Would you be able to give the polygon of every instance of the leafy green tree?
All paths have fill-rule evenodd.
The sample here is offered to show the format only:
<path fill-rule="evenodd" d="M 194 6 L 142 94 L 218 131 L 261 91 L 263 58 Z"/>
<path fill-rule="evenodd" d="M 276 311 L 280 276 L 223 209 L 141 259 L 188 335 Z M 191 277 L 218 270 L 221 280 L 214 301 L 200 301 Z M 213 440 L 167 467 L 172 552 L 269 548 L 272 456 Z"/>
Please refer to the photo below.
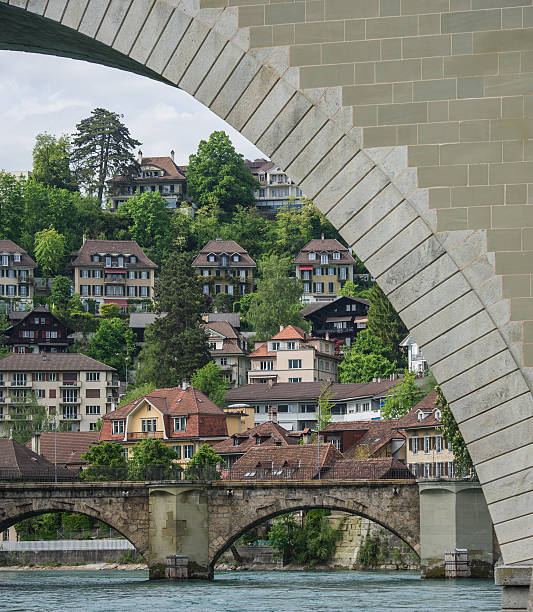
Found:
<path fill-rule="evenodd" d="M 71 157 L 79 184 L 83 186 L 90 195 L 95 194 L 100 202 L 104 193 L 107 179 L 115 175 L 133 176 L 137 171 L 137 165 L 131 151 L 142 143 L 131 137 L 129 130 L 121 120 L 123 116 L 102 108 L 96 108 L 91 112 L 91 116 L 82 120 L 76 127 L 76 132 L 73 136 Z"/>
<path fill-rule="evenodd" d="M 169 212 L 166 207 L 167 201 L 157 192 L 146 192 L 136 195 L 125 202 L 119 207 L 118 214 L 128 217 L 129 221 L 128 229 L 131 236 L 159 266 L 169 246 L 170 238 Z"/>
<path fill-rule="evenodd" d="M 111 302 L 109 303 L 104 303 L 100 304 L 99 309 L 99 313 L 102 318 L 119 318 L 120 314 L 120 310 L 117 304 Z"/>
<path fill-rule="evenodd" d="M 70 168 L 70 142 L 68 136 L 63 136 L 57 137 L 47 133 L 41 133 L 36 136 L 36 141 L 33 150 L 33 166 L 32 177 L 38 182 L 50 187 L 73 190 L 75 187 Z"/>
<path fill-rule="evenodd" d="M 128 357 L 134 353 L 136 339 L 135 335 L 126 322 L 118 318 L 109 318 L 101 321 L 97 331 L 90 339 L 86 352 L 87 355 L 116 369 L 121 377 L 125 375 Z"/>
<path fill-rule="evenodd" d="M 63 262 L 65 257 L 66 244 L 65 237 L 50 226 L 49 228 L 36 233 L 34 241 L 35 246 L 34 250 L 37 263 L 47 279 L 52 275 L 58 273 L 63 266 Z"/>
<path fill-rule="evenodd" d="M 184 475 L 185 479 L 190 480 L 209 480 L 220 479 L 221 473 L 217 470 L 217 466 L 222 466 L 223 460 L 213 449 L 209 444 L 202 444 L 191 460 L 187 464 Z"/>
<path fill-rule="evenodd" d="M 406 362 L 405 357 L 400 346 L 400 342 L 407 336 L 408 330 L 383 292 L 376 283 L 372 288 L 369 294 L 370 304 L 368 311 L 368 320 L 367 329 L 375 336 L 381 339 L 383 343 L 389 350 L 393 359 L 402 366 L 406 366 Z"/>
<path fill-rule="evenodd" d="M 159 440 L 155 440 L 152 438 L 146 438 L 133 445 L 132 450 L 132 457 L 130 461 L 130 478 L 134 480 L 147 480 L 154 479 L 175 480 L 178 469 L 175 463 L 178 459 L 178 454 L 171 448 Z"/>
<path fill-rule="evenodd" d="M 191 378 L 191 383 L 194 388 L 198 389 L 208 396 L 214 403 L 221 407 L 225 405 L 225 397 L 227 390 L 227 384 L 224 378 L 220 367 L 211 361 L 195 372 Z"/>
<path fill-rule="evenodd" d="M 187 192 L 194 202 L 200 207 L 215 203 L 223 210 L 226 215 L 230 215 L 237 205 L 250 206 L 254 201 L 254 191 L 259 185 L 250 172 L 244 165 L 242 155 L 237 153 L 227 134 L 222 131 L 215 131 L 210 135 L 209 139 L 200 141 L 197 153 L 190 156 L 187 174 Z"/>
<path fill-rule="evenodd" d="M 435 403 L 435 407 L 439 409 L 441 413 L 441 424 L 439 428 L 444 438 L 450 442 L 454 458 L 455 475 L 459 477 L 465 477 L 475 475 L 475 469 L 465 441 L 459 429 L 458 425 L 448 404 L 440 386 L 436 386 L 435 389 L 437 395 Z"/>
<path fill-rule="evenodd" d="M 71 298 L 71 286 L 70 279 L 65 276 L 56 276 L 52 282 L 51 293 L 51 302 L 60 314 L 66 316 L 68 304 Z"/>
<path fill-rule="evenodd" d="M 45 407 L 40 405 L 34 394 L 29 394 L 25 398 L 21 398 L 13 403 L 13 408 L 10 412 L 12 420 L 12 431 L 13 439 L 23 444 L 31 440 L 32 436 L 37 433 L 52 431 L 54 427 L 54 419 L 48 415 Z"/>
<path fill-rule="evenodd" d="M 237 206 L 230 220 L 219 228 L 218 235 L 227 240 L 234 240 L 246 250 L 252 258 L 256 259 L 261 257 L 270 250 L 276 238 L 275 233 L 275 222 L 267 218 L 258 211 L 256 207 Z"/>
<path fill-rule="evenodd" d="M 212 311 L 214 312 L 223 313 L 232 312 L 233 310 L 234 297 L 228 294 L 223 293 L 219 293 L 213 297 L 212 302 Z"/>
<path fill-rule="evenodd" d="M 155 389 L 155 385 L 151 383 L 145 383 L 145 384 L 133 386 L 129 386 L 125 394 L 120 401 L 117 407 L 117 409 L 149 393 Z"/>
<path fill-rule="evenodd" d="M 87 466 L 81 473 L 81 478 L 88 481 L 126 480 L 128 473 L 128 465 L 123 446 L 117 442 L 108 442 L 106 441 L 90 447 L 87 452 L 81 456 L 87 462 Z"/>
<path fill-rule="evenodd" d="M 168 313 L 158 318 L 145 331 L 145 344 L 139 357 L 140 364 L 136 377 L 137 384 L 149 382 L 159 387 L 170 387 L 179 385 L 185 380 L 189 380 L 194 372 L 209 362 L 211 358 L 207 341 L 208 335 L 201 326 L 202 322 L 201 314 L 207 310 L 209 298 L 202 293 L 201 279 L 192 271 L 188 255 L 180 253 L 172 253 L 162 267 L 160 275 L 155 285 L 154 298 L 154 309 L 157 314 Z"/>
<path fill-rule="evenodd" d="M 273 523 L 268 533 L 268 538 L 269 544 L 277 551 L 277 555 L 282 559 L 283 566 L 289 563 L 295 558 L 295 551 L 297 535 L 300 527 L 292 514 L 282 515 L 282 516 Z"/>
<path fill-rule="evenodd" d="M 301 315 L 303 288 L 299 280 L 291 276 L 292 272 L 292 263 L 290 258 L 272 255 L 260 261 L 258 265 L 260 276 L 257 285 L 257 290 L 250 305 L 246 318 L 257 335 L 258 339 L 267 339 L 279 331 L 280 325 L 294 325 L 305 329 L 309 329 L 309 324 Z"/>
<path fill-rule="evenodd" d="M 15 529 L 19 540 L 23 541 L 46 540 L 53 540 L 57 539 L 57 531 L 61 528 L 62 520 L 62 513 L 46 513 L 23 520 L 15 525 Z"/>
<path fill-rule="evenodd" d="M 332 417 L 332 407 L 336 404 L 331 399 L 332 393 L 332 389 L 330 385 L 324 385 L 318 398 L 318 430 L 319 432 L 325 429 L 331 421 Z"/>
<path fill-rule="evenodd" d="M 20 244 L 21 221 L 25 220 L 24 212 L 24 195 L 25 181 L 19 181 L 12 175 L 6 172 L 0 171 L 0 238 L 5 239 L 10 239 Z"/>
<path fill-rule="evenodd" d="M 423 396 L 423 392 L 419 386 L 417 386 L 415 372 L 404 371 L 404 378 L 393 388 L 391 392 L 386 398 L 385 403 L 381 411 L 383 419 L 397 419 L 403 416 L 421 400 Z"/>
<path fill-rule="evenodd" d="M 339 365 L 339 380 L 343 383 L 370 382 L 375 378 L 380 377 L 388 377 L 397 370 L 397 364 L 391 357 L 391 352 L 383 343 L 380 339 L 374 336 L 368 330 L 364 330 L 358 333 L 355 341 L 348 351 L 345 352 L 343 361 Z"/>

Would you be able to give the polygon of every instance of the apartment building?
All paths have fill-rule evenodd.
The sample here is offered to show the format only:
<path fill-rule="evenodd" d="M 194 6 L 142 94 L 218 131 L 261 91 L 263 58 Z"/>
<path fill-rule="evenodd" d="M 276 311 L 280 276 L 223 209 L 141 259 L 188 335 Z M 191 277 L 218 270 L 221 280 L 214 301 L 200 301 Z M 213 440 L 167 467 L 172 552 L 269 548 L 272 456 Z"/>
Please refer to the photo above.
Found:
<path fill-rule="evenodd" d="M 225 396 L 229 407 L 236 406 L 243 408 L 253 407 L 255 426 L 268 422 L 275 422 L 290 431 L 302 431 L 307 428 L 315 429 L 318 422 L 318 402 L 320 396 L 326 388 L 330 394 L 332 423 L 340 423 L 358 421 L 364 427 L 367 422 L 379 420 L 381 407 L 390 391 L 399 381 L 388 381 L 346 384 L 336 383 L 329 384 L 321 382 L 250 384 L 246 386 L 229 390 Z"/>
<path fill-rule="evenodd" d="M 284 206 L 301 207 L 303 199 L 302 190 L 277 166 L 273 162 L 262 159 L 256 159 L 255 161 L 245 160 L 244 164 L 251 172 L 255 179 L 259 182 L 260 186 L 254 193 L 256 205 L 259 211 L 266 213 L 275 214 Z"/>
<path fill-rule="evenodd" d="M 211 355 L 213 362 L 219 366 L 226 381 L 228 388 L 245 385 L 247 382 L 247 374 L 250 368 L 250 361 L 247 354 L 247 344 L 244 338 L 231 324 L 226 321 L 214 321 L 202 324 L 202 326 L 209 335 L 208 342 Z"/>
<path fill-rule="evenodd" d="M 255 273 L 257 265 L 247 251 L 234 241 L 217 238 L 206 244 L 193 261 L 192 266 L 202 278 L 203 292 L 212 297 L 218 294 L 223 293 L 238 297 L 253 292 Z"/>
<path fill-rule="evenodd" d="M 444 438 L 439 429 L 441 414 L 439 408 L 435 406 L 436 394 L 433 390 L 425 397 L 406 415 L 398 421 L 398 426 L 405 432 L 407 440 L 406 451 L 406 463 L 413 474 L 419 478 L 451 478 L 455 477 L 454 458 L 451 446 Z"/>
<path fill-rule="evenodd" d="M 114 303 L 125 311 L 128 306 L 135 306 L 140 310 L 146 309 L 147 305 L 153 298 L 156 266 L 144 253 L 135 241 L 103 240 L 84 240 L 82 247 L 71 256 L 71 266 L 73 278 L 74 291 L 79 294 L 85 304 L 89 298 L 95 300 L 98 306 L 103 303 Z"/>
<path fill-rule="evenodd" d="M 109 203 L 111 211 L 116 211 L 119 206 L 137 193 L 153 192 L 158 193 L 167 201 L 167 207 L 172 210 L 179 206 L 184 199 L 186 191 L 186 181 L 184 168 L 177 165 L 174 160 L 174 151 L 171 151 L 170 157 L 144 157 L 139 150 L 137 160 L 140 169 L 138 175 L 129 179 L 123 176 L 117 176 L 107 181 L 110 194 Z"/>
<path fill-rule="evenodd" d="M 200 391 L 184 383 L 181 387 L 166 389 L 156 389 L 104 416 L 99 440 L 120 442 L 130 455 L 134 443 L 147 438 L 155 438 L 174 449 L 178 454 L 179 463 L 184 467 L 203 443 L 213 444 L 227 438 L 228 431 L 225 413 Z"/>
<path fill-rule="evenodd" d="M 356 261 L 348 250 L 337 239 L 326 239 L 322 238 L 309 241 L 301 250 L 296 257 L 293 264 L 296 272 L 296 277 L 303 282 L 303 296 L 302 300 L 304 303 L 333 301 L 338 297 L 339 291 L 349 279 L 353 281 Z"/>
<path fill-rule="evenodd" d="M 290 325 L 286 327 L 281 326 L 280 332 L 267 341 L 256 342 L 254 352 L 250 354 L 251 367 L 248 373 L 248 383 L 278 383 L 327 382 L 336 382 L 339 357 L 335 353 L 335 343 L 322 338 L 315 338 L 296 326 Z"/>
<path fill-rule="evenodd" d="M 41 305 L 31 311 L 19 311 L 10 313 L 11 324 L 3 333 L 5 337 L 4 343 L 14 352 L 19 353 L 66 352 L 74 340 L 70 335 L 75 333 L 49 311 L 48 306 Z"/>
<path fill-rule="evenodd" d="M 6 306 L 5 310 L 24 310 L 33 303 L 34 289 L 34 271 L 37 266 L 34 260 L 30 257 L 26 251 L 10 240 L 0 240 L 0 303 L 4 303 Z"/>
<path fill-rule="evenodd" d="M 82 354 L 65 353 L 18 354 L 14 353 L 0 359 L 0 424 L 3 436 L 8 434 L 17 405 L 24 401 L 31 393 L 35 396 L 39 404 L 45 407 L 47 414 L 59 427 L 73 431 L 94 431 L 98 420 L 114 407 L 118 399 L 119 383 L 115 369 Z"/>

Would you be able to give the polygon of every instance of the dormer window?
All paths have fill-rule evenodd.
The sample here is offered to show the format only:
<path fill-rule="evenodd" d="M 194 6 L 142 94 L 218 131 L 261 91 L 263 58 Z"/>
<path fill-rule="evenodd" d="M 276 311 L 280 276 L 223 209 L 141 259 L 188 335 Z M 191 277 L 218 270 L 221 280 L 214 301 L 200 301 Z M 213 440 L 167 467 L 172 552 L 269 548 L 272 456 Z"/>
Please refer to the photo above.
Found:
<path fill-rule="evenodd" d="M 340 260 L 341 256 L 340 258 L 340 252 L 337 251 L 333 253 L 333 259 L 336 260 Z"/>
<path fill-rule="evenodd" d="M 21 260 L 21 254 L 19 253 L 15 253 L 14 256 L 14 262 L 20 262 Z"/>
<path fill-rule="evenodd" d="M 118 267 L 122 268 L 123 266 L 124 268 L 124 258 L 123 256 L 119 256 L 118 259 Z"/>
<path fill-rule="evenodd" d="M 92 261 L 96 263 L 99 263 L 100 261 L 100 256 L 98 254 L 94 254 L 93 256 L 92 254 Z"/>
<path fill-rule="evenodd" d="M 9 264 L 9 257 L 7 254 L 3 254 L 2 257 L 2 266 L 8 266 Z"/>
<path fill-rule="evenodd" d="M 109 267 L 111 266 L 111 256 L 105 256 L 105 265 Z"/>
<path fill-rule="evenodd" d="M 436 421 L 440 421 L 441 417 L 441 411 L 437 409 L 436 409 L 434 413 L 434 417 Z"/>
<path fill-rule="evenodd" d="M 228 256 L 226 255 L 222 255 L 221 260 L 221 265 L 223 266 L 227 266 L 228 264 Z"/>
<path fill-rule="evenodd" d="M 418 421 L 419 421 L 423 420 L 424 416 L 424 415 L 420 410 L 418 413 Z"/>
<path fill-rule="evenodd" d="M 316 253 L 314 252 L 309 252 L 309 260 L 313 261 L 316 260 Z"/>
<path fill-rule="evenodd" d="M 207 258 L 207 261 L 210 262 L 215 262 L 216 260 L 216 256 L 213 254 L 209 254 Z"/>
<path fill-rule="evenodd" d="M 235 254 L 232 256 L 232 260 L 235 262 L 239 262 L 240 260 L 240 256 L 239 254 Z"/>
<path fill-rule="evenodd" d="M 129 258 L 129 262 L 130 264 L 134 264 L 137 263 L 137 257 L 133 255 L 132 254 Z"/>

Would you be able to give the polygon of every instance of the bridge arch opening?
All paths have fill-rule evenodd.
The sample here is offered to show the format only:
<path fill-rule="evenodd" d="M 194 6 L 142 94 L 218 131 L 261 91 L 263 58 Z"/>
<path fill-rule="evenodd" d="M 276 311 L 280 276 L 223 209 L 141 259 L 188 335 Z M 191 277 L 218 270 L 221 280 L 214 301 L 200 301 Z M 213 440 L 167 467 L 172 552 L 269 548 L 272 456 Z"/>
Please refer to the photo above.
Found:
<path fill-rule="evenodd" d="M 244 526 L 239 526 L 237 532 L 232 534 L 223 544 L 218 546 L 213 555 L 210 564 L 209 571 L 211 576 L 213 576 L 217 562 L 226 551 L 233 545 L 244 535 L 256 527 L 263 525 L 273 519 L 286 515 L 301 512 L 299 511 L 322 510 L 327 510 L 353 516 L 357 516 L 368 520 L 380 526 L 397 537 L 410 548 L 418 559 L 420 555 L 419 543 L 412 541 L 412 538 L 404 534 L 399 530 L 392 527 L 384 521 L 363 512 L 332 504 L 305 504 L 292 506 L 263 515 L 252 521 Z"/>

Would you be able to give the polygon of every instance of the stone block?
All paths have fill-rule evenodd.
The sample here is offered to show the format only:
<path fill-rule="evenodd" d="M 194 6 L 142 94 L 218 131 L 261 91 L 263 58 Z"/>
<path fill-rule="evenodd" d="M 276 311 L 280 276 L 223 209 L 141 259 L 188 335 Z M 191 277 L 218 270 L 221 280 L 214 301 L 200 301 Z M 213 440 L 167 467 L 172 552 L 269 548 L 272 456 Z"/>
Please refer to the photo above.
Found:
<path fill-rule="evenodd" d="M 49 0 L 45 11 L 44 16 L 49 19 L 60 22 L 64 11 L 67 4 L 68 0 Z"/>
<path fill-rule="evenodd" d="M 481 55 L 464 55 L 448 57 L 444 57 L 444 77 L 450 77 L 454 76 L 457 77 L 487 75 L 494 75 L 498 73 L 498 54 L 483 54 Z"/>
<path fill-rule="evenodd" d="M 366 20 L 366 35 L 367 39 L 376 39 L 400 37 L 417 36 L 419 32 L 417 16 L 409 16 L 395 17 L 389 17 Z"/>
<path fill-rule="evenodd" d="M 392 84 L 374 84 L 372 85 L 359 85 L 343 88 L 343 106 L 357 105 L 378 104 L 384 102 L 392 102 Z"/>
<path fill-rule="evenodd" d="M 67 4 L 61 20 L 61 23 L 67 27 L 78 29 L 82 18 L 85 12 L 89 0 L 82 0 L 76 3 L 71 2 Z M 27 1 L 20 2 L 21 8 L 26 8 Z"/>
<path fill-rule="evenodd" d="M 190 24 L 191 18 L 182 11 L 177 8 L 172 14 L 165 28 L 155 43 L 147 62 L 147 66 L 155 72 L 162 73 L 177 46 Z"/>
<path fill-rule="evenodd" d="M 344 40 L 344 21 L 328 21 L 326 22 L 297 23 L 295 26 L 295 44 L 304 44 L 323 43 L 340 41 Z"/>
<path fill-rule="evenodd" d="M 379 7 L 377 2 L 369 2 L 366 0 L 325 0 L 325 14 L 326 20 L 339 19 L 343 19 L 364 18 L 378 16 L 379 14 Z"/>
<path fill-rule="evenodd" d="M 533 267 L 533 253 L 528 251 L 529 252 L 501 253 L 496 253 L 496 274 L 530 274 Z"/>
<path fill-rule="evenodd" d="M 95 37 L 96 33 L 105 14 L 108 4 L 108 0 L 90 0 L 88 7 L 84 14 L 77 31 L 90 37 Z"/>
<path fill-rule="evenodd" d="M 312 45 L 296 45 L 290 47 L 290 66 L 301 66 L 321 64 L 322 53 L 321 50 L 321 46 L 316 44 Z"/>
<path fill-rule="evenodd" d="M 529 444 L 483 463 L 476 467 L 480 482 L 484 483 L 488 481 L 497 481 L 511 473 L 526 469 L 533 467 L 533 444 Z"/>
<path fill-rule="evenodd" d="M 471 121 L 462 121 L 460 125 L 460 140 L 468 142 L 473 141 L 479 141 L 481 140 L 486 141 L 490 139 L 490 122 L 487 120 L 475 120 Z"/>
<path fill-rule="evenodd" d="M 481 100 L 464 100 L 450 101 L 449 106 L 451 120 L 466 120 L 487 119 L 496 118 L 501 116 L 501 100 L 498 98 L 488 98 Z"/>
<path fill-rule="evenodd" d="M 192 95 L 194 95 L 202 83 L 206 74 L 210 73 L 215 63 L 220 57 L 222 52 L 226 45 L 224 38 L 215 30 L 211 30 L 185 72 L 179 83 L 179 87 Z"/>
<path fill-rule="evenodd" d="M 498 228 L 516 228 L 533 226 L 533 211 L 531 205 L 508 205 L 506 206 L 494 206 L 493 211 L 493 227 Z"/>
<path fill-rule="evenodd" d="M 417 123 L 423 123 L 427 121 L 427 104 L 422 101 L 417 103 L 395 104 L 381 104 L 378 107 L 378 124 L 384 125 L 391 124 L 395 125 Z M 383 86 L 377 85 L 373 87 L 381 87 Z"/>
<path fill-rule="evenodd" d="M 210 32 L 210 28 L 198 20 L 193 20 L 177 47 L 163 72 L 163 76 L 168 80 L 176 84 L 180 81 L 192 60 L 200 48 Z"/>
<path fill-rule="evenodd" d="M 456 79 L 439 79 L 437 80 L 431 80 L 421 81 L 414 83 L 413 95 L 413 99 L 415 102 L 424 101 L 447 100 L 455 98 L 457 95 L 457 91 L 456 87 L 457 83 Z"/>
<path fill-rule="evenodd" d="M 135 60 L 144 64 L 147 60 L 156 42 L 163 32 L 172 12 L 172 8 L 165 2 L 161 0 L 157 0 L 153 6 L 130 52 L 130 57 Z"/>
<path fill-rule="evenodd" d="M 421 79 L 421 63 L 420 59 L 409 59 L 407 60 L 403 60 L 381 61 L 377 63 L 375 67 L 376 73 L 376 81 L 387 83 L 402 81 L 413 81 Z"/>
<path fill-rule="evenodd" d="M 501 10 L 492 10 L 474 11 L 470 11 L 446 13 L 441 15 L 441 21 L 442 33 L 450 33 L 469 32 L 493 30 L 499 30 L 501 27 Z"/>
<path fill-rule="evenodd" d="M 521 30 L 505 30 L 493 32 L 484 32 L 474 33 L 473 38 L 473 47 L 474 53 L 508 52 L 512 51 L 533 50 L 533 29 L 523 29 Z"/>
<path fill-rule="evenodd" d="M 438 166 L 431 166 L 419 168 L 418 172 L 420 187 L 434 187 L 466 185 L 468 178 L 468 168 L 463 165 L 442 165 Z"/>
<path fill-rule="evenodd" d="M 355 73 L 353 64 L 334 64 L 336 65 L 313 66 L 305 66 L 300 69 L 300 88 L 307 89 L 325 87 L 346 86 L 353 85 L 355 81 Z"/>
<path fill-rule="evenodd" d="M 196 99 L 209 107 L 228 79 L 241 60 L 243 60 L 243 52 L 236 45 L 228 44 L 224 48 L 198 88 L 195 93 Z"/>
<path fill-rule="evenodd" d="M 305 22 L 305 2 L 295 1 L 297 2 L 286 2 L 267 5 L 264 7 L 265 15 L 265 23 L 270 25 L 285 24 L 299 22 Z"/>
<path fill-rule="evenodd" d="M 460 124 L 457 122 L 439 122 L 425 125 L 420 125 L 418 130 L 419 134 L 418 140 L 419 144 L 427 144 L 451 142 L 455 142 L 459 141 L 460 129 Z"/>
<path fill-rule="evenodd" d="M 478 206 L 503 204 L 504 196 L 504 186 L 497 185 L 495 186 L 482 186 L 452 187 L 451 192 L 451 202 L 452 206 Z M 460 150 L 463 154 L 471 150 L 474 152 L 484 145 L 474 143 L 464 143 L 457 146 L 452 144 L 445 154 L 446 158 L 449 160 L 453 159 L 455 151 Z M 494 145 L 487 143 L 489 152 Z M 498 152 L 496 146 L 496 152 L 492 149 L 492 155 Z"/>
<path fill-rule="evenodd" d="M 105 44 L 111 46 L 124 19 L 132 2 L 124 0 L 112 0 L 108 3 L 108 7 L 105 16 L 96 35 L 96 39 Z M 53 4 L 49 1 L 48 8 Z M 46 17 L 49 17 L 47 8 Z"/>
<path fill-rule="evenodd" d="M 403 58 L 428 57 L 439 57 L 451 55 L 451 37 L 448 35 L 437 35 L 433 36 L 414 37 L 403 39 Z"/>

